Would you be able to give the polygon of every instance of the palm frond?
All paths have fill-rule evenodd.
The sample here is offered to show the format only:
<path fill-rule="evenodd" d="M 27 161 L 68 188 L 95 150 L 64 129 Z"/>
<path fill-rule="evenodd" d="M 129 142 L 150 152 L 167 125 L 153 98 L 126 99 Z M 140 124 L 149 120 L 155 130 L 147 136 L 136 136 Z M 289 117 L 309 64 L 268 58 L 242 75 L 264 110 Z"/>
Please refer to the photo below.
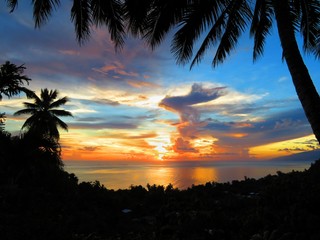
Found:
<path fill-rule="evenodd" d="M 37 125 L 36 123 L 38 122 L 38 118 L 37 115 L 32 115 L 28 118 L 27 118 L 23 125 L 21 129 L 24 130 L 22 129 L 27 129 L 29 130 L 36 127 Z"/>
<path fill-rule="evenodd" d="M 300 31 L 301 23 L 302 12 L 302 8 L 304 8 L 304 3 L 302 3 L 303 0 L 302 1 L 298 0 L 290 0 L 289 6 L 289 15 L 291 23 L 291 27 L 292 25 L 295 32 L 299 32 Z"/>
<path fill-rule="evenodd" d="M 38 107 L 42 105 L 42 101 L 41 98 L 39 98 L 37 94 L 35 94 L 30 98 L 34 100 L 34 104 L 38 105 L 36 106 Z"/>
<path fill-rule="evenodd" d="M 23 109 L 15 112 L 14 115 L 15 116 L 23 115 L 30 114 L 34 114 L 35 112 L 36 111 L 32 108 L 30 109 Z"/>
<path fill-rule="evenodd" d="M 312 53 L 318 58 L 320 55 L 320 47 L 319 43 L 320 31 L 320 5 L 318 0 L 300 0 L 299 2 L 301 5 L 300 10 L 301 8 L 301 19 L 299 23 L 300 23 L 300 32 L 302 33 L 303 39 L 303 45 L 304 51 L 308 53 L 308 52 Z"/>
<path fill-rule="evenodd" d="M 274 14 L 272 6 L 272 2 L 268 0 L 257 0 L 256 3 L 250 30 L 250 36 L 255 38 L 254 39 L 253 60 L 255 61 L 257 58 L 263 54 L 265 41 L 268 34 L 270 34 L 270 28 L 271 30 Z"/>
<path fill-rule="evenodd" d="M 236 46 L 241 33 L 243 33 L 246 27 L 252 16 L 252 12 L 246 0 L 232 0 L 227 8 L 229 9 L 228 16 L 228 20 L 223 34 L 212 63 L 213 67 L 217 66 L 218 64 L 223 62 L 225 59 Z"/>
<path fill-rule="evenodd" d="M 171 47 L 171 50 L 177 60 L 177 63 L 184 64 L 190 61 L 192 57 L 193 49 L 195 42 L 206 29 L 217 21 L 219 17 L 221 11 L 222 1 L 217 1 L 203 0 L 195 3 L 189 6 L 185 13 L 181 23 L 182 27 L 175 33 Z"/>
<path fill-rule="evenodd" d="M 124 15 L 122 6 L 121 1 L 117 0 L 91 0 L 92 19 L 95 24 L 99 26 L 100 25 L 106 25 L 111 36 L 111 40 L 115 42 L 116 50 L 122 47 L 124 43 L 124 34 L 123 15 Z"/>
<path fill-rule="evenodd" d="M 67 97 L 63 97 L 63 98 L 57 100 L 51 103 L 49 107 L 50 109 L 55 108 L 57 108 L 67 103 L 69 100 Z"/>
<path fill-rule="evenodd" d="M 148 22 L 147 19 L 148 13 L 151 9 L 152 5 L 152 1 L 148 0 L 124 0 L 123 9 L 124 7 L 124 19 L 126 20 L 128 31 L 132 33 L 134 37 L 135 36 L 143 36 L 144 30 L 146 27 Z"/>
<path fill-rule="evenodd" d="M 28 99 L 29 97 L 29 99 L 34 97 L 35 93 L 35 92 L 27 88 L 23 87 L 18 87 L 18 90 L 25 93 L 27 97 Z"/>
<path fill-rule="evenodd" d="M 68 125 L 60 119 L 56 117 L 55 119 L 57 124 L 58 124 L 58 126 L 67 131 L 68 131 Z"/>
<path fill-rule="evenodd" d="M 155 0 L 148 15 L 147 24 L 143 38 L 145 39 L 148 45 L 153 49 L 162 42 L 165 36 L 169 31 L 169 30 L 182 20 L 185 11 L 188 4 L 188 0 L 174 0 L 176 1 L 168 0 Z"/>
<path fill-rule="evenodd" d="M 51 100 L 52 101 L 57 98 L 58 94 L 59 94 L 58 90 L 54 89 L 56 90 L 50 90 L 48 94 L 48 96 Z"/>
<path fill-rule="evenodd" d="M 215 22 L 202 42 L 202 43 L 194 57 L 191 63 L 190 68 L 190 69 L 196 64 L 200 63 L 204 55 L 208 48 L 217 44 L 219 39 L 221 38 L 222 32 L 225 26 L 227 18 L 225 16 L 227 12 L 223 11 Z"/>
<path fill-rule="evenodd" d="M 53 109 L 49 111 L 54 115 L 64 117 L 73 117 L 72 113 L 69 112 L 69 111 L 57 109 Z"/>
<path fill-rule="evenodd" d="M 7 6 L 10 10 L 11 14 L 13 12 L 18 5 L 18 0 L 7 0 L 6 3 L 7 1 Z"/>
<path fill-rule="evenodd" d="M 39 109 L 39 106 L 35 103 L 24 102 L 23 104 L 26 108 L 35 110 Z"/>
<path fill-rule="evenodd" d="M 32 0 L 33 6 L 34 6 L 33 11 L 33 16 L 35 21 L 35 25 L 36 27 L 40 27 L 42 24 L 46 23 L 51 15 L 52 10 L 57 8 L 60 4 L 60 1 L 58 0 Z"/>
<path fill-rule="evenodd" d="M 90 36 L 90 27 L 92 22 L 91 19 L 91 14 L 90 5 L 88 0 L 73 0 L 73 5 L 71 11 L 71 20 L 74 24 L 75 27 L 76 37 L 79 43 L 81 44 L 87 40 Z"/>

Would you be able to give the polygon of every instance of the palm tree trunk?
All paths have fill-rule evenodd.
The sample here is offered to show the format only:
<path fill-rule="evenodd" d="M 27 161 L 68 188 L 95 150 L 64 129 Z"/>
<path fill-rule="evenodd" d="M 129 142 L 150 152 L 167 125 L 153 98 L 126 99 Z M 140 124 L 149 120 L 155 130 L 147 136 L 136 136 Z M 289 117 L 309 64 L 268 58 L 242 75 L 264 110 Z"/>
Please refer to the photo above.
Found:
<path fill-rule="evenodd" d="M 296 40 L 292 22 L 290 16 L 288 1 L 286 0 L 274 0 L 273 2 L 278 30 L 279 35 L 281 43 L 283 50 L 283 55 L 285 59 L 294 84 L 298 97 L 301 103 L 307 118 L 310 124 L 314 134 L 320 144 L 320 98 L 318 93 L 314 85 L 310 75 L 306 66 L 305 65 L 298 47 L 297 41 Z"/>

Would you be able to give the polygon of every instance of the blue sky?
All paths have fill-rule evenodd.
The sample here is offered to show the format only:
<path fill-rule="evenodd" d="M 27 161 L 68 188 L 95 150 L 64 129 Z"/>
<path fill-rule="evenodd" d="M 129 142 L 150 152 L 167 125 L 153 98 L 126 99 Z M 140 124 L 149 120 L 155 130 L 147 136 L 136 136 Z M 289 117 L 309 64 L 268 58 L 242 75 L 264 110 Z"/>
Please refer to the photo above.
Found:
<path fill-rule="evenodd" d="M 183 66 L 176 64 L 173 56 L 170 52 L 170 38 L 153 52 L 141 41 L 128 38 L 122 51 L 116 53 L 107 31 L 102 28 L 93 30 L 89 41 L 81 46 L 77 43 L 69 12 L 70 6 L 64 4 L 54 12 L 48 23 L 40 29 L 34 29 L 31 5 L 20 3 L 16 12 L 9 14 L 3 3 L 0 4 L 0 30 L 1 36 L 0 53 L 0 64 L 9 61 L 18 65 L 25 64 L 27 74 L 32 80 L 28 87 L 38 93 L 41 88 L 58 89 L 61 97 L 68 96 L 71 101 L 64 107 L 73 113 L 74 117 L 62 119 L 69 125 L 69 132 L 62 132 L 63 159 L 99 160 L 212 160 L 263 159 L 310 150 L 318 147 L 297 97 L 286 65 L 281 58 L 281 47 L 275 29 L 268 39 L 264 55 L 254 64 L 252 58 L 252 40 L 245 34 L 232 54 L 224 63 L 213 69 L 211 65 L 214 48 L 211 49 L 200 64 L 189 70 L 189 65 Z M 14 112 L 22 108 L 22 102 L 29 101 L 22 95 L 9 100 L 4 98 L 0 105 L 0 110 L 7 113 L 6 130 L 17 134 L 27 116 L 11 116 Z M 319 62 L 311 56 L 304 55 L 305 62 L 318 90 L 319 88 Z"/>

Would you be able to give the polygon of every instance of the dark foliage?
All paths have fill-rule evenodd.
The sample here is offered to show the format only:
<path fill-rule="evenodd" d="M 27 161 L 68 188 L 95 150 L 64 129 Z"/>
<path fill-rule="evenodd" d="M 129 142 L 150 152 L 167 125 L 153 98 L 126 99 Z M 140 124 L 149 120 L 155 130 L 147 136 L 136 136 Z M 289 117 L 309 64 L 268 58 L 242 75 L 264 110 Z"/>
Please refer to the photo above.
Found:
<path fill-rule="evenodd" d="M 6 97 L 10 98 L 23 92 L 25 93 L 27 97 L 31 96 L 34 92 L 30 90 L 27 88 L 23 86 L 25 85 L 29 85 L 29 81 L 31 81 L 31 80 L 28 76 L 24 75 L 24 71 L 26 68 L 22 65 L 18 66 L 14 64 L 9 61 L 4 62 L 6 63 L 0 65 L 0 101 L 2 100 L 3 96 L 8 96 Z"/>
<path fill-rule="evenodd" d="M 56 176 L 63 167 L 60 154 L 60 145 L 54 140 L 49 138 L 45 139 L 43 138 L 39 139 L 27 134 L 19 136 L 12 137 L 10 133 L 3 131 L 0 134 L 0 184 L 6 185 L 23 186 L 35 186 L 39 185 L 43 186 L 60 179 Z"/>
<path fill-rule="evenodd" d="M 225 183 L 208 182 L 204 185 L 193 186 L 185 190 L 175 189 L 172 185 L 166 186 L 149 185 L 145 188 L 141 186 L 132 186 L 128 189 L 118 190 L 109 190 L 98 182 L 79 182 L 75 175 L 66 172 L 60 167 L 47 161 L 33 162 L 27 155 L 14 157 L 6 155 L 1 150 L 0 219 L 0 227 L 1 239 L 81 239 L 189 239 L 210 239 L 283 240 L 287 239 L 294 240 L 303 239 L 307 240 L 320 239 L 320 209 L 319 205 L 320 197 L 320 160 L 316 161 L 309 169 L 302 172 L 293 172 L 285 174 L 280 172 L 276 175 L 269 175 L 258 180 L 247 178 L 242 181 L 236 181 Z M 11 149 L 10 135 L 0 134 L 1 146 Z"/>

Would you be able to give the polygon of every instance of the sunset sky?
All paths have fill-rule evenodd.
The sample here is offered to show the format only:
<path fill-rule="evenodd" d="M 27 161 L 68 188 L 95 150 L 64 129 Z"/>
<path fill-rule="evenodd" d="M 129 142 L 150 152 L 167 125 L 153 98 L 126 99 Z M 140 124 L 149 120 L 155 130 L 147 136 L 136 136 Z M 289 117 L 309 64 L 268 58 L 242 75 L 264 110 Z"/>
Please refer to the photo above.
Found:
<path fill-rule="evenodd" d="M 213 69 L 211 63 L 214 47 L 200 64 L 189 70 L 189 65 L 183 66 L 177 65 L 173 56 L 170 52 L 170 39 L 153 52 L 141 41 L 128 38 L 122 51 L 116 53 L 106 30 L 102 28 L 93 30 L 91 39 L 80 47 L 76 40 L 73 26 L 70 20 L 70 5 L 65 3 L 55 11 L 49 22 L 40 29 L 34 29 L 31 6 L 28 1 L 20 1 L 18 9 L 10 15 L 2 0 L 0 4 L 0 64 L 9 61 L 18 65 L 25 64 L 27 75 L 32 79 L 29 88 L 39 93 L 41 88 L 58 89 L 61 97 L 68 96 L 71 101 L 64 107 L 73 114 L 75 118 L 62 118 L 69 126 L 69 132 L 61 131 L 61 142 L 63 149 L 63 160 L 208 160 L 260 160 L 312 150 L 318 147 L 295 92 L 286 64 L 281 59 L 281 48 L 276 29 L 268 39 L 264 56 L 254 63 L 252 59 L 253 41 L 245 33 L 237 48 L 225 63 Z M 23 94 L 10 100 L 4 97 L 0 104 L 0 111 L 7 114 L 6 130 L 17 135 L 27 115 L 16 117 L 11 114 L 23 107 L 22 103 L 29 100 Z M 311 56 L 304 55 L 305 62 L 318 90 L 320 86 L 319 62 Z"/>

